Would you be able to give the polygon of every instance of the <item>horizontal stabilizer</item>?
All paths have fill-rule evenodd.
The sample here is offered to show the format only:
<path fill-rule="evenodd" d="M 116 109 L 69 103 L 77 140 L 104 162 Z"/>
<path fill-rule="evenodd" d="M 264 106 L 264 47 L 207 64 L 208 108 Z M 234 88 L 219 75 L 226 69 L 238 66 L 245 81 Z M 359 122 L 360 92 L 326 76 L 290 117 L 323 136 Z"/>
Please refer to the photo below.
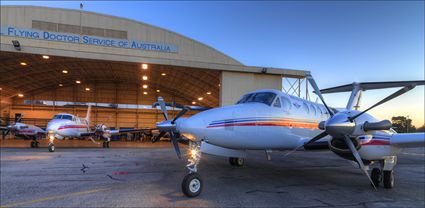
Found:
<path fill-rule="evenodd" d="M 425 85 L 425 80 L 418 80 L 416 81 L 402 81 L 382 82 L 368 82 L 354 83 L 330 88 L 319 90 L 323 94 L 330 93 L 347 92 L 351 92 L 355 86 L 358 86 L 364 91 L 368 90 L 381 89 L 389 88 L 402 87 L 410 85 L 418 86 L 421 85 Z"/>

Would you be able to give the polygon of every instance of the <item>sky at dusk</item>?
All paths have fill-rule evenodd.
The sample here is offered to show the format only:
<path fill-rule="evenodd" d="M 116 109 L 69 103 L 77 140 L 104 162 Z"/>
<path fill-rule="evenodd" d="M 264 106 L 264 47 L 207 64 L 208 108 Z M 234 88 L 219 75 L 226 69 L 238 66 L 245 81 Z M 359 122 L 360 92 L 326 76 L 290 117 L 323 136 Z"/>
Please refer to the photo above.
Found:
<path fill-rule="evenodd" d="M 234 2 L 183 2 L 173 1 L 169 2 L 113 1 L 68 1 L 64 2 L 45 1 L 1 1 L 1 5 L 32 5 L 62 8 L 79 9 L 80 2 L 84 3 L 84 10 L 112 15 L 136 20 L 170 30 L 204 43 L 232 57 L 246 65 L 310 70 L 320 88 L 325 88 L 354 82 L 372 81 L 424 80 L 424 1 L 374 1 L 370 2 L 364 1 L 341 2 L 333 1 L 307 1 L 293 2 L 289 1 L 251 2 L 238 1 Z M 409 116 L 417 127 L 423 125 L 425 116 L 424 107 L 424 87 L 418 87 L 408 93 L 372 110 L 371 114 L 381 119 L 389 119 L 393 116 L 400 115 Z M 386 89 L 388 90 L 368 91 L 363 95 L 362 110 L 397 90 L 398 89 Z M 345 107 L 350 93 L 326 94 L 325 99 L 330 106 Z"/>

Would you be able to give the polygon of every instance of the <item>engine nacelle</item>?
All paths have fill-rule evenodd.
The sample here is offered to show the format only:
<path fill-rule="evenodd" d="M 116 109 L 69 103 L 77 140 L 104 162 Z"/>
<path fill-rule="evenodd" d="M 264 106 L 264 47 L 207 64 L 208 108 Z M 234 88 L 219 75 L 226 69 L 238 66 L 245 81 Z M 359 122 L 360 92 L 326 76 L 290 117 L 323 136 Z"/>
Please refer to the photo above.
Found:
<path fill-rule="evenodd" d="M 390 145 L 390 141 L 391 135 L 385 134 L 375 134 L 373 135 L 365 135 L 359 136 L 355 138 L 351 138 L 363 161 L 366 165 L 374 161 L 378 160 L 382 160 L 389 156 L 397 155 L 399 149 Z M 334 138 L 330 140 L 329 145 L 330 150 L 341 157 L 346 159 L 356 161 L 350 150 L 346 144 L 343 138 Z"/>

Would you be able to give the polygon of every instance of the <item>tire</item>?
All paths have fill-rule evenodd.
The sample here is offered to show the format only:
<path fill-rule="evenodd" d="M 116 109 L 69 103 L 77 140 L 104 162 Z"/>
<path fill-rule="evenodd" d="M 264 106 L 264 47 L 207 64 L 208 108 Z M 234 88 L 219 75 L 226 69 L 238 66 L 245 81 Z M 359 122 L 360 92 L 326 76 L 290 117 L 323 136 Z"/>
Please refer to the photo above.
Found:
<path fill-rule="evenodd" d="M 55 151 L 55 147 L 51 142 L 48 147 L 49 152 L 54 152 Z"/>
<path fill-rule="evenodd" d="M 35 142 L 33 141 L 31 141 L 30 146 L 31 148 L 35 148 Z"/>
<path fill-rule="evenodd" d="M 103 148 L 106 148 L 106 142 L 103 142 Z"/>
<path fill-rule="evenodd" d="M 394 177 L 392 169 L 391 171 L 383 171 L 383 180 L 384 188 L 390 189 L 394 187 Z"/>
<path fill-rule="evenodd" d="M 199 195 L 201 193 L 203 186 L 202 180 L 199 174 L 195 173 L 191 173 L 187 175 L 186 175 L 183 180 L 182 183 L 182 192 L 188 197 L 195 197 Z"/>
<path fill-rule="evenodd" d="M 37 141 L 35 141 L 35 148 L 39 148 L 39 142 Z"/>
<path fill-rule="evenodd" d="M 109 148 L 110 146 L 110 142 L 106 142 L 106 148 Z"/>
<path fill-rule="evenodd" d="M 380 169 L 378 168 L 373 168 L 371 174 L 371 178 L 375 187 L 378 187 L 379 186 L 382 179 L 382 174 Z"/>
<path fill-rule="evenodd" d="M 229 162 L 232 166 L 236 166 L 240 167 L 244 165 L 244 159 L 242 158 L 235 158 L 231 157 L 230 159 L 229 157 Z"/>

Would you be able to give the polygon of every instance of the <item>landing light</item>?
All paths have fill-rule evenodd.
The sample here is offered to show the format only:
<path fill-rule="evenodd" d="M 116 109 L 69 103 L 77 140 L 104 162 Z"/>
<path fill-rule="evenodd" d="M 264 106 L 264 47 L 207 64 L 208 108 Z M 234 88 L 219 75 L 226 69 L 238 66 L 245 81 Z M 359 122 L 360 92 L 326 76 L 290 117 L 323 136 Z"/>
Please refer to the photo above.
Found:
<path fill-rule="evenodd" d="M 191 156 L 194 157 L 196 156 L 197 152 L 197 150 L 193 149 L 190 151 Z"/>
<path fill-rule="evenodd" d="M 42 58 L 45 59 L 49 59 L 50 57 L 46 55 L 43 55 Z"/>
<path fill-rule="evenodd" d="M 81 84 L 81 81 L 77 80 L 76 81 L 75 80 L 76 84 Z"/>
<path fill-rule="evenodd" d="M 142 69 L 146 70 L 147 68 L 148 70 L 148 64 L 142 64 Z"/>
<path fill-rule="evenodd" d="M 142 76 L 143 81 L 144 80 L 148 80 L 148 78 L 145 74 L 144 76 Z"/>
<path fill-rule="evenodd" d="M 24 95 L 20 93 L 19 95 L 18 93 L 18 97 L 24 97 Z"/>
<path fill-rule="evenodd" d="M 54 135 L 50 135 L 49 137 L 49 141 L 52 143 L 54 140 Z"/>
<path fill-rule="evenodd" d="M 67 74 L 69 72 L 66 70 L 62 70 L 62 73 Z"/>
<path fill-rule="evenodd" d="M 149 88 L 148 87 L 148 85 L 143 85 L 142 87 L 145 89 Z"/>
<path fill-rule="evenodd" d="M 20 62 L 20 65 L 25 66 L 27 66 L 27 63 L 25 62 Z"/>

